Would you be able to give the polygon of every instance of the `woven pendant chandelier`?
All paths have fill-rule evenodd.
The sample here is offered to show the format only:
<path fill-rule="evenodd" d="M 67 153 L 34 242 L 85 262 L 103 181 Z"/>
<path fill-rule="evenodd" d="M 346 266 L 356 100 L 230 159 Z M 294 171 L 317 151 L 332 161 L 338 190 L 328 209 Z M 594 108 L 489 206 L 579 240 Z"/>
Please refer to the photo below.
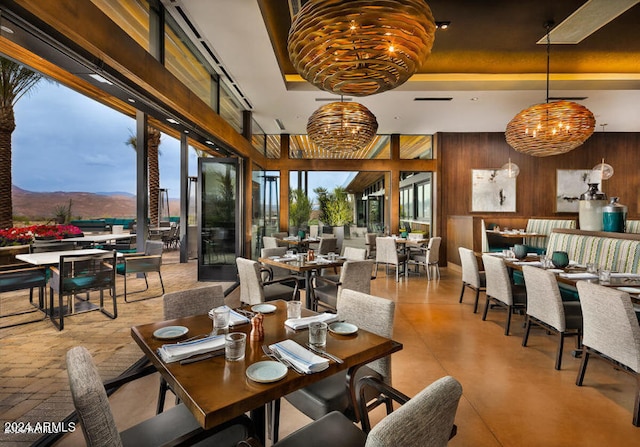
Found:
<path fill-rule="evenodd" d="M 433 45 L 436 27 L 431 10 L 424 0 L 309 0 L 295 17 L 288 35 L 288 50 L 291 61 L 297 72 L 306 80 L 322 90 L 344 95 L 365 96 L 390 90 L 406 82 L 427 59 Z"/>
<path fill-rule="evenodd" d="M 594 133 L 595 119 L 591 111 L 585 107 L 572 101 L 563 100 L 549 102 L 550 28 L 552 24 L 547 24 L 547 67 L 546 90 L 547 102 L 535 105 L 521 111 L 508 123 L 505 133 L 507 143 L 517 151 L 530 155 L 542 157 L 556 155 L 568 152 L 583 144 Z"/>
<path fill-rule="evenodd" d="M 316 110 L 310 117 L 307 124 L 307 133 L 310 139 L 320 148 L 330 151 L 352 152 L 361 149 L 370 143 L 376 135 L 378 124 L 375 116 L 364 106 L 355 102 L 341 102 L 328 103 Z"/>

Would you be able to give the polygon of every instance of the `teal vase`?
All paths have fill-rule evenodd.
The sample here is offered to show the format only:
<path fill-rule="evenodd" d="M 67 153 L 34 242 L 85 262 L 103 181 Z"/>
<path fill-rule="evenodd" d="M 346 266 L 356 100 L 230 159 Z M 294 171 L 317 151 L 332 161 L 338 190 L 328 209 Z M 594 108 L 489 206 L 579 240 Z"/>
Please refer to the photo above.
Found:
<path fill-rule="evenodd" d="M 553 264 L 556 268 L 564 268 L 568 266 L 569 264 L 569 260 L 568 253 L 563 251 L 554 251 L 551 260 Z"/>
<path fill-rule="evenodd" d="M 521 260 L 527 257 L 527 247 L 524 245 L 520 244 L 516 244 L 515 246 L 514 244 L 513 250 L 514 254 L 517 259 Z"/>

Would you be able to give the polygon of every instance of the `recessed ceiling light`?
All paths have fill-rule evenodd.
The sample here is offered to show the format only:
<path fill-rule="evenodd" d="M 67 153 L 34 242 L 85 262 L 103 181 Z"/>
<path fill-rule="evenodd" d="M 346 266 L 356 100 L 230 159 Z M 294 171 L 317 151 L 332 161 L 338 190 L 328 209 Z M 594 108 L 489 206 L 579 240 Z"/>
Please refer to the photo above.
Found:
<path fill-rule="evenodd" d="M 470 98 L 470 101 L 478 101 L 479 98 L 477 97 L 474 97 Z"/>
<path fill-rule="evenodd" d="M 12 34 L 15 32 L 12 29 L 4 25 L 2 25 L 1 27 L 0 25 L 0 30 L 1 30 L 8 33 Z"/>
<path fill-rule="evenodd" d="M 212 141 L 208 140 L 206 140 L 205 143 L 210 145 L 214 145 L 214 143 Z"/>
<path fill-rule="evenodd" d="M 127 98 L 128 102 L 133 103 L 137 102 L 132 98 L 128 98 L 128 100 Z"/>
<path fill-rule="evenodd" d="M 104 83 L 109 85 L 113 85 L 114 84 L 102 76 L 98 74 L 93 73 L 88 76 L 90 77 L 97 81 L 101 83 Z"/>
<path fill-rule="evenodd" d="M 451 23 L 450 21 L 436 21 L 436 29 L 439 29 L 444 30 L 448 29 Z"/>
<path fill-rule="evenodd" d="M 189 130 L 184 130 L 185 135 L 186 134 L 189 134 Z"/>
<path fill-rule="evenodd" d="M 173 124 L 178 124 L 180 123 L 176 120 L 172 118 L 167 118 L 166 121 Z"/>

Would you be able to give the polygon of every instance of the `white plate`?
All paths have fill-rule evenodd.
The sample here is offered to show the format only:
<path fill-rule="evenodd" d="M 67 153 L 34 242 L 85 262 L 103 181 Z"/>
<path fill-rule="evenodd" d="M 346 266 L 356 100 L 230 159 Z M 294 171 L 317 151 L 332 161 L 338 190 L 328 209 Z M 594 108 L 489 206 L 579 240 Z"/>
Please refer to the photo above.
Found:
<path fill-rule="evenodd" d="M 640 294 L 640 288 L 628 287 L 618 287 L 617 289 L 624 292 L 632 294 Z"/>
<path fill-rule="evenodd" d="M 347 335 L 356 333 L 358 331 L 358 327 L 352 324 L 343 322 L 336 322 L 329 325 L 328 328 L 331 332 L 341 335 Z"/>
<path fill-rule="evenodd" d="M 288 371 L 287 367 L 280 362 L 272 361 L 260 361 L 249 366 L 246 371 L 247 377 L 253 381 L 260 383 L 271 383 L 280 380 L 286 376 Z"/>
<path fill-rule="evenodd" d="M 153 336 L 158 339 L 165 340 L 175 339 L 180 337 L 188 333 L 188 328 L 181 326 L 168 326 L 155 330 Z"/>
<path fill-rule="evenodd" d="M 270 313 L 274 312 L 277 308 L 275 305 L 269 304 L 259 304 L 252 306 L 251 309 L 253 312 L 266 313 Z"/>

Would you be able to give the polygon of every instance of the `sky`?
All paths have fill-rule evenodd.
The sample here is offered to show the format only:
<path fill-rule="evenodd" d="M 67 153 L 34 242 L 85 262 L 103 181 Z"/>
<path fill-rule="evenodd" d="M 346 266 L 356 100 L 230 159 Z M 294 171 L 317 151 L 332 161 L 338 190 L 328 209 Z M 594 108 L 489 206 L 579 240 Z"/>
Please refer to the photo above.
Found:
<path fill-rule="evenodd" d="M 12 138 L 12 183 L 21 189 L 37 192 L 65 191 L 70 192 L 124 192 L 136 194 L 135 151 L 126 142 L 135 131 L 135 120 L 124 115 L 59 84 L 42 80 L 29 94 L 18 101 L 15 107 L 16 128 Z M 180 141 L 163 133 L 160 148 L 160 187 L 168 189 L 170 198 L 179 198 L 180 172 Z M 197 175 L 197 158 L 194 151 L 189 152 L 189 175 Z"/>
<path fill-rule="evenodd" d="M 12 137 L 12 183 L 22 189 L 35 192 L 89 192 L 93 193 L 120 192 L 136 194 L 135 151 L 126 142 L 135 131 L 135 120 L 115 111 L 60 84 L 43 80 L 28 95 L 21 98 L 15 105 L 16 128 Z M 169 198 L 179 198 L 180 176 L 180 141 L 162 133 L 160 149 L 160 187 L 168 189 Z M 321 186 L 331 190 L 336 186 L 345 186 L 351 172 L 310 172 L 309 185 L 310 196 L 315 200 L 314 188 Z M 189 150 L 189 176 L 197 176 L 197 157 L 194 150 Z"/>

